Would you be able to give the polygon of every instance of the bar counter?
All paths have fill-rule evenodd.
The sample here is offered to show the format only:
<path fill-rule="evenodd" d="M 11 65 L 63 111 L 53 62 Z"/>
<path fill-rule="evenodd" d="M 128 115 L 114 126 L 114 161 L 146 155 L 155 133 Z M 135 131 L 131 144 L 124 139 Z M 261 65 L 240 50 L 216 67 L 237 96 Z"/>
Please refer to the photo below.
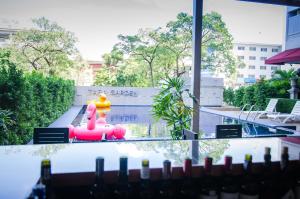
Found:
<path fill-rule="evenodd" d="M 42 159 L 47 158 L 51 158 L 52 168 L 52 173 L 90 172 L 95 170 L 95 158 L 102 155 L 105 159 L 105 170 L 118 170 L 119 166 L 119 156 L 128 156 L 128 165 L 129 169 L 141 169 L 141 160 L 146 158 L 149 159 L 151 168 L 161 168 L 163 161 L 167 159 L 171 161 L 173 166 L 182 166 L 185 158 L 188 157 L 192 158 L 194 164 L 203 165 L 203 161 L 206 154 L 214 158 L 214 164 L 223 164 L 224 155 L 232 155 L 234 164 L 243 162 L 245 153 L 249 153 L 253 155 L 253 162 L 263 162 L 264 147 L 269 146 L 271 149 L 272 161 L 279 161 L 281 156 L 281 149 L 284 145 L 289 147 L 290 160 L 295 160 L 299 158 L 300 146 L 300 139 L 296 138 L 247 138 L 243 139 L 216 139 L 193 141 L 189 140 L 181 141 L 155 141 L 147 142 L 143 141 L 133 142 L 117 142 L 95 143 L 60 144 L 4 146 L 0 147 L 0 155 L 1 159 L 0 170 L 0 198 L 25 198 L 30 192 L 32 187 L 37 181 L 40 175 L 40 164 Z"/>

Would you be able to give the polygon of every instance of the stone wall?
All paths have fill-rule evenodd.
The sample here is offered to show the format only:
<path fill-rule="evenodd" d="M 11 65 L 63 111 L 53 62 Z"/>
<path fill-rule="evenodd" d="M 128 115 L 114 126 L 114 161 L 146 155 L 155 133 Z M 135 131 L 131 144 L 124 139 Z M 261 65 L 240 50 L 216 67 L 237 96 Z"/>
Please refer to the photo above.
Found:
<path fill-rule="evenodd" d="M 159 92 L 159 88 L 148 88 L 126 87 L 109 87 L 87 86 L 76 86 L 76 94 L 75 98 L 74 105 L 82 105 L 86 104 L 88 100 L 98 99 L 99 93 L 105 93 L 113 105 L 152 105 L 152 100 L 154 95 L 155 95 Z M 223 79 L 217 78 L 207 77 L 203 77 L 201 81 L 201 89 L 200 106 L 221 106 L 223 101 Z M 186 86 L 189 88 L 191 86 Z"/>

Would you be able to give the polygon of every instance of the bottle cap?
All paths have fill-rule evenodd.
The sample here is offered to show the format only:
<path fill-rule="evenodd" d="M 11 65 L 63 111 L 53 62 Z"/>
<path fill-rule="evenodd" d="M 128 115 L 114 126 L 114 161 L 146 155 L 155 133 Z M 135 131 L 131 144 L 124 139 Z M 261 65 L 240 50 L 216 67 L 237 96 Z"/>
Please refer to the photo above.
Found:
<path fill-rule="evenodd" d="M 250 154 L 246 154 L 245 157 L 245 161 L 252 161 L 252 155 Z"/>
<path fill-rule="evenodd" d="M 44 159 L 43 161 L 42 159 L 41 165 L 44 166 L 51 166 L 51 162 L 50 159 Z"/>
<path fill-rule="evenodd" d="M 102 157 L 97 157 L 96 160 L 96 174 L 102 174 L 104 171 L 104 158 Z"/>
<path fill-rule="evenodd" d="M 171 176 L 171 162 L 169 160 L 165 160 L 163 163 L 163 178 L 170 178 Z"/>
<path fill-rule="evenodd" d="M 149 160 L 148 159 L 144 159 L 143 161 L 142 159 L 142 167 L 149 167 Z"/>
<path fill-rule="evenodd" d="M 211 171 L 212 167 L 213 158 L 207 156 L 205 159 L 205 165 L 204 166 L 206 171 Z"/>
<path fill-rule="evenodd" d="M 287 148 L 286 146 L 282 148 L 282 154 L 288 154 L 288 146 Z"/>
<path fill-rule="evenodd" d="M 225 159 L 224 163 L 225 162 L 224 166 L 225 166 L 226 169 L 230 169 L 232 165 L 232 156 L 225 156 L 224 160 Z"/>
<path fill-rule="evenodd" d="M 271 148 L 269 147 L 265 147 L 265 154 L 270 155 L 271 153 Z"/>
<path fill-rule="evenodd" d="M 184 162 L 184 169 L 183 167 L 185 175 L 187 176 L 191 176 L 192 170 L 192 160 L 190 158 L 186 158 Z"/>
<path fill-rule="evenodd" d="M 126 171 L 127 173 L 128 167 L 128 158 L 125 156 L 121 156 L 120 159 L 120 171 Z"/>

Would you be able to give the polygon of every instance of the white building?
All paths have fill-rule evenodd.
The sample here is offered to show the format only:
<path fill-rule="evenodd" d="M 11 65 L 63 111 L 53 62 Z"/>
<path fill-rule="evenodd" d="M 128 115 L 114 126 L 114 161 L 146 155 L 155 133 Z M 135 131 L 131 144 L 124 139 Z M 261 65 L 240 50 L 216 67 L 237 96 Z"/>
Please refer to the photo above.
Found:
<path fill-rule="evenodd" d="M 19 29 L 4 28 L 0 28 L 0 48 L 3 47 L 7 46 L 9 43 L 10 35 L 15 34 L 18 30 Z"/>
<path fill-rule="evenodd" d="M 278 65 L 266 65 L 265 60 L 277 54 L 282 51 L 282 46 L 277 44 L 272 45 L 268 44 L 248 43 L 234 43 L 233 53 L 243 64 L 237 65 L 237 75 L 236 86 L 240 86 L 242 85 L 254 83 L 258 80 L 263 78 L 266 79 L 271 79 L 273 72 L 282 68 Z"/>

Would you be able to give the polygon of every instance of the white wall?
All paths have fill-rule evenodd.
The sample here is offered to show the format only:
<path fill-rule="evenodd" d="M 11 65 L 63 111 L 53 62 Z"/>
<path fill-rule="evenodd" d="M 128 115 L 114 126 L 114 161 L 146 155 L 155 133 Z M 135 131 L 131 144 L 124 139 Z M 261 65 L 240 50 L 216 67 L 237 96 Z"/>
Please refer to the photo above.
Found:
<path fill-rule="evenodd" d="M 100 93 L 105 93 L 110 101 L 111 101 L 112 105 L 152 105 L 153 101 L 153 96 L 159 92 L 159 88 L 148 88 L 126 87 L 107 87 L 85 86 L 77 86 L 76 89 L 76 93 L 75 98 L 74 105 L 84 105 L 89 100 L 98 99 Z M 207 77 L 203 77 L 201 81 L 201 91 L 200 106 L 221 106 L 223 101 L 223 79 L 219 78 Z"/>

